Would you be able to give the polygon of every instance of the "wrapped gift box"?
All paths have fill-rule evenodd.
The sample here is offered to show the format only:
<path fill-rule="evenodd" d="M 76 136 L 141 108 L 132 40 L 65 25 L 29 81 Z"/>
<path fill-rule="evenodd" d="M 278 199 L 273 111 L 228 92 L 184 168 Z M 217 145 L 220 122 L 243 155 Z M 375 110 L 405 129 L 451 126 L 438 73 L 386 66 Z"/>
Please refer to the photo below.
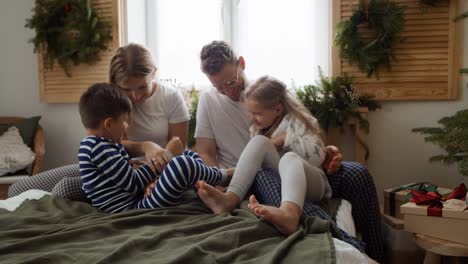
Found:
<path fill-rule="evenodd" d="M 384 190 L 384 214 L 402 219 L 403 219 L 403 214 L 401 213 L 400 206 L 409 201 L 405 201 L 406 196 L 412 191 L 404 188 L 411 187 L 418 185 L 421 185 L 421 183 L 411 183 L 409 184 Z M 452 190 L 447 188 L 438 187 L 436 191 L 444 197 L 452 192 Z M 427 183 L 423 183 L 426 187 L 430 185 Z"/>
<path fill-rule="evenodd" d="M 417 205 L 414 203 L 406 203 L 401 206 L 401 211 L 404 215 L 404 227 L 406 231 L 413 233 L 417 233 L 455 242 L 464 244 L 468 244 L 468 211 L 460 211 L 444 208 L 442 210 L 442 216 L 428 216 L 428 205 Z"/>

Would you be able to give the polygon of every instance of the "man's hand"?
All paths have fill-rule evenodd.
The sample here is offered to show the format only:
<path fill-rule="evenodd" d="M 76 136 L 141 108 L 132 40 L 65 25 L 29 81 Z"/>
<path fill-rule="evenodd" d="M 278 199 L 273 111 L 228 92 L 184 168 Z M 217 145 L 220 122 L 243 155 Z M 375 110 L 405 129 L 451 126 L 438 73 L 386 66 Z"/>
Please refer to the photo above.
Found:
<path fill-rule="evenodd" d="M 325 148 L 326 153 L 326 157 L 325 160 L 322 165 L 323 169 L 325 170 L 328 175 L 330 175 L 334 173 L 339 170 L 342 164 L 341 163 L 343 159 L 343 157 L 339 149 L 335 146 L 330 145 Z"/>

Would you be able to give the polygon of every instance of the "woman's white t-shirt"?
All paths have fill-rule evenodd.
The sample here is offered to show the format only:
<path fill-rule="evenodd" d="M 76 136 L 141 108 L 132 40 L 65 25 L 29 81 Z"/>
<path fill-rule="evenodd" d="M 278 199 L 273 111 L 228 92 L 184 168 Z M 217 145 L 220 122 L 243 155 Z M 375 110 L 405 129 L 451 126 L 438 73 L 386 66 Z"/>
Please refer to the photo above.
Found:
<path fill-rule="evenodd" d="M 154 142 L 162 147 L 165 147 L 168 141 L 169 129 L 169 124 L 174 124 L 184 122 L 190 119 L 189 113 L 181 92 L 174 88 L 158 84 L 155 93 L 149 98 L 142 103 L 138 104 L 133 104 L 131 123 L 128 130 L 128 139 L 134 141 L 150 141 Z"/>

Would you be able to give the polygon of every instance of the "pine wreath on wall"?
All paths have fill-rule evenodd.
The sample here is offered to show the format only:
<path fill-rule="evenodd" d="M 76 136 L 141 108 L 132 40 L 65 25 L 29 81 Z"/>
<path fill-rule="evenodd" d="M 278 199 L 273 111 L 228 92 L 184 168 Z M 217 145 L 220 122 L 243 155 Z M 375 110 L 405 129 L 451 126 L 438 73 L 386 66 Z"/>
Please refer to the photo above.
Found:
<path fill-rule="evenodd" d="M 404 12 L 405 8 L 396 4 L 395 2 L 387 0 L 373 0 L 369 1 L 361 1 L 357 8 L 349 19 L 338 24 L 337 31 L 334 42 L 339 48 L 341 58 L 348 60 L 352 64 L 356 63 L 360 70 L 367 73 L 367 78 L 374 74 L 379 79 L 379 66 L 384 65 L 390 68 L 390 63 L 394 58 L 393 45 L 401 41 L 401 36 L 404 26 Z M 358 29 L 360 25 L 367 26 L 367 28 L 373 32 L 375 36 L 369 39 L 368 37 L 362 36 Z"/>
<path fill-rule="evenodd" d="M 27 19 L 25 27 L 30 28 L 35 30 L 35 36 L 31 41 L 34 45 L 34 51 L 42 53 L 45 69 L 51 69 L 56 61 L 63 68 L 67 76 L 71 76 L 71 71 L 70 66 L 84 63 L 93 64 L 99 60 L 99 53 L 107 49 L 108 42 L 112 39 L 111 32 L 111 25 L 101 19 L 95 10 L 91 6 L 90 0 L 36 0 L 32 18 Z"/>
<path fill-rule="evenodd" d="M 423 6 L 428 6 L 432 7 L 436 6 L 437 3 L 441 1 L 439 0 L 420 0 L 419 3 Z"/>

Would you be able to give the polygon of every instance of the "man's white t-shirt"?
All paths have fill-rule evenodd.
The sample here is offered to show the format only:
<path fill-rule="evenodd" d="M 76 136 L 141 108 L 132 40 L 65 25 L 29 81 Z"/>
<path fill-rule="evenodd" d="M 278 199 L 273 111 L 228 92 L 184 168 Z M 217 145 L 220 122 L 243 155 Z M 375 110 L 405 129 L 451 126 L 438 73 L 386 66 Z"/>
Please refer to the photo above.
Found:
<path fill-rule="evenodd" d="M 156 91 L 152 96 L 140 104 L 133 104 L 131 122 L 132 122 L 128 130 L 128 139 L 135 141 L 151 141 L 156 143 L 162 147 L 165 147 L 168 141 L 169 129 L 169 124 L 174 124 L 184 122 L 190 119 L 189 113 L 181 92 L 174 88 L 158 84 Z"/>
<path fill-rule="evenodd" d="M 215 139 L 217 147 L 217 159 L 220 167 L 225 168 L 236 166 L 240 155 L 250 139 L 249 128 L 249 123 L 246 111 L 242 102 L 235 102 L 226 96 L 222 95 L 213 88 L 202 93 L 199 99 L 197 111 L 197 123 L 195 133 L 195 138 L 200 138 Z"/>

